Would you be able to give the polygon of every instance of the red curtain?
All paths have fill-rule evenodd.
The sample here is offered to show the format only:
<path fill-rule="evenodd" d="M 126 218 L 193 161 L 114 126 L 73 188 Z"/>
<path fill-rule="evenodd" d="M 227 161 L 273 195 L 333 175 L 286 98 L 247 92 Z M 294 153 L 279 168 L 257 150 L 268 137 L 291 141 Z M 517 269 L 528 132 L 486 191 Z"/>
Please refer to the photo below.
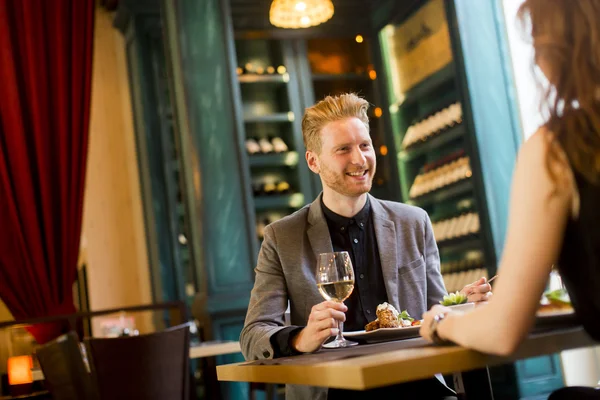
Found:
<path fill-rule="evenodd" d="M 0 297 L 16 319 L 62 314 L 74 312 L 72 289 L 77 273 L 77 264 L 82 218 L 84 184 L 88 138 L 93 42 L 94 0 L 0 0 Z M 43 343 L 62 333 L 62 325 L 47 325 L 31 330 L 38 342 Z"/>

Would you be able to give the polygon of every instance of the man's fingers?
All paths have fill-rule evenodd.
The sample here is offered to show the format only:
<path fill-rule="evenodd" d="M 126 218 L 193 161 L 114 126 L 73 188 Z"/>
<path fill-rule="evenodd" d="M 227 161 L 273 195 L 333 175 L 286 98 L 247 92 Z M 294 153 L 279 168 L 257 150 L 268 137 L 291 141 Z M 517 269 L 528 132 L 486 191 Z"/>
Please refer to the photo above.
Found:
<path fill-rule="evenodd" d="M 329 329 L 338 327 L 337 321 L 331 318 L 327 319 L 325 319 L 317 322 L 315 326 L 315 327 L 318 332 Z"/>
<path fill-rule="evenodd" d="M 346 312 L 347 311 L 347 307 L 344 303 L 338 302 L 329 301 L 325 301 L 313 306 L 312 311 L 321 311 L 330 308 L 330 309 L 334 309 L 342 312 Z"/>
<path fill-rule="evenodd" d="M 323 310 L 314 312 L 312 316 L 314 321 L 319 321 L 327 319 L 334 319 L 340 321 L 345 321 L 345 315 L 343 312 L 332 309 L 327 309 Z"/>

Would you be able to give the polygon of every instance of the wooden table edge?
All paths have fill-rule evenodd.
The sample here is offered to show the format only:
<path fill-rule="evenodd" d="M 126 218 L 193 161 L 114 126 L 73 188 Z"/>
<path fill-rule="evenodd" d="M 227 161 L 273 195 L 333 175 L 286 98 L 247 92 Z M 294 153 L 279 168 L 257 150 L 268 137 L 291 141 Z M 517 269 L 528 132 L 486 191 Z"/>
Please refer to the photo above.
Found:
<path fill-rule="evenodd" d="M 350 363 L 347 359 L 331 361 L 310 365 L 249 365 L 242 363 L 217 366 L 217 376 L 220 381 L 233 381 L 295 384 L 359 390 L 363 390 L 431 377 L 436 373 L 447 373 L 467 371 L 488 366 L 503 364 L 526 358 L 555 353 L 573 348 L 592 346 L 598 344 L 585 333 L 582 328 L 578 327 L 562 331 L 538 334 L 528 338 L 513 355 L 507 357 L 493 356 L 456 346 L 442 347 L 432 347 L 398 350 L 383 354 L 376 354 L 352 358 Z M 400 369 L 404 369 L 401 377 L 396 373 Z M 435 362 L 435 372 L 430 366 Z"/>

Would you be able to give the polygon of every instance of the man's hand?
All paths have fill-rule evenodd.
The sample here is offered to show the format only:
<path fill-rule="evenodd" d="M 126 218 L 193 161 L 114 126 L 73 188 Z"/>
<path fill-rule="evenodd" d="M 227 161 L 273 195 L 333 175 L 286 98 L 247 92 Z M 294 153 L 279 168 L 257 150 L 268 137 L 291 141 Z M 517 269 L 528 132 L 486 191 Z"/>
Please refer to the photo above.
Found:
<path fill-rule="evenodd" d="M 344 322 L 347 308 L 343 303 L 329 301 L 325 301 L 312 307 L 308 320 L 307 326 L 300 331 L 293 339 L 291 345 L 296 351 L 306 353 L 313 352 L 319 349 L 324 342 L 331 336 L 336 336 L 338 332 L 338 322 Z"/>
<path fill-rule="evenodd" d="M 492 295 L 491 289 L 491 285 L 487 282 L 487 278 L 483 277 L 478 280 L 470 284 L 465 286 L 460 292 L 466 296 L 467 296 L 468 302 L 477 302 L 486 301 L 490 299 Z"/>

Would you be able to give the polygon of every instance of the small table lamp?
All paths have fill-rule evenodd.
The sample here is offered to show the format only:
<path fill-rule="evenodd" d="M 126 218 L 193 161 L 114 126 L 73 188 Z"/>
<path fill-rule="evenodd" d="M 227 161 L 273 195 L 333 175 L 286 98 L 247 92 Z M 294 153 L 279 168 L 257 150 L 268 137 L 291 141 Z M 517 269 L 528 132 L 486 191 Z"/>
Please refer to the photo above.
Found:
<path fill-rule="evenodd" d="M 33 376 L 32 372 L 33 362 L 32 357 L 28 355 L 21 356 L 9 357 L 8 362 L 8 379 L 9 385 L 17 385 L 31 383 L 33 382 Z"/>

